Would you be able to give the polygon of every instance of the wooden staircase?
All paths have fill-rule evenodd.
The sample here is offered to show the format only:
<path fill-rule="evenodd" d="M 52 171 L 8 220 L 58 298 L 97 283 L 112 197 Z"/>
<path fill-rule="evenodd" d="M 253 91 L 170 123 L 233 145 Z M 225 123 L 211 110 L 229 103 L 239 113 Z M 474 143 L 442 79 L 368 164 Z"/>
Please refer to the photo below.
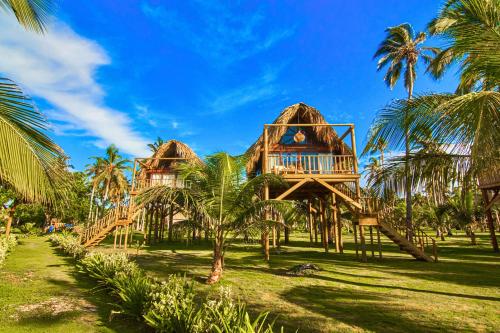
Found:
<path fill-rule="evenodd" d="M 379 228 L 380 232 L 398 245 L 401 251 L 404 251 L 413 256 L 415 259 L 428 262 L 434 262 L 438 260 L 437 251 L 437 247 L 435 239 L 426 234 L 424 231 L 416 227 L 413 229 L 412 242 L 406 238 L 407 231 L 403 228 L 394 228 L 383 221 L 383 215 L 378 212 L 379 204 L 378 200 L 371 198 L 361 198 L 362 209 L 358 211 L 358 224 Z M 356 193 L 356 183 L 339 183 L 334 186 L 341 192 L 354 200 L 358 200 Z"/>
<path fill-rule="evenodd" d="M 86 247 L 96 246 L 103 240 L 117 227 L 127 225 L 131 223 L 131 219 L 128 218 L 129 212 L 129 205 L 120 205 L 109 210 L 107 214 L 92 225 L 87 228 L 85 228 L 81 234 L 81 243 Z"/>
<path fill-rule="evenodd" d="M 428 262 L 432 262 L 437 261 L 437 251 L 435 243 L 435 240 L 428 236 L 422 231 L 418 229 L 413 231 L 418 234 L 413 238 L 418 241 L 413 243 L 406 239 L 402 234 L 391 227 L 387 224 L 381 221 L 378 221 L 379 228 L 381 232 L 399 246 L 401 250 L 406 252 L 413 256 L 415 259 Z M 427 242 L 424 240 L 424 236 L 430 238 L 433 246 L 432 255 L 427 254 L 425 251 L 425 247 L 423 242 Z M 423 233 L 425 235 L 418 236 Z"/>

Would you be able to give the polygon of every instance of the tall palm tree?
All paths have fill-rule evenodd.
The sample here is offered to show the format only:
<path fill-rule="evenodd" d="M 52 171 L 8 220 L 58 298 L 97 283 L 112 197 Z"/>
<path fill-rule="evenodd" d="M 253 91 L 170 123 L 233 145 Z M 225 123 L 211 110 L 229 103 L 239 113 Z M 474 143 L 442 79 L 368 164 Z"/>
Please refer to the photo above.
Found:
<path fill-rule="evenodd" d="M 416 141 L 423 129 L 432 136 L 433 140 L 441 145 L 442 153 L 424 154 L 417 156 L 412 163 L 416 176 L 433 175 L 444 166 L 448 166 L 462 186 L 469 188 L 482 172 L 496 163 L 500 163 L 500 151 L 498 142 L 500 142 L 500 72 L 500 4 L 500 0 L 449 0 L 436 19 L 431 22 L 430 31 L 444 38 L 447 48 L 443 51 L 448 53 L 437 52 L 437 58 L 431 62 L 430 69 L 440 75 L 454 62 L 459 62 L 461 81 L 456 94 L 433 94 L 418 96 L 410 101 L 396 101 L 387 106 L 378 116 L 374 125 L 375 129 L 370 137 L 370 142 L 375 142 L 380 137 L 386 138 L 392 147 L 396 148 L 403 134 L 401 113 L 406 112 L 409 116 L 410 137 Z M 489 223 L 490 234 L 494 251 L 499 251 L 494 226 Z M 398 161 L 394 161 L 388 168 L 393 167 Z"/>
<path fill-rule="evenodd" d="M 420 46 L 426 39 L 426 35 L 423 31 L 416 34 L 410 24 L 405 23 L 400 25 L 386 29 L 386 37 L 379 46 L 373 57 L 378 58 L 377 71 L 388 67 L 384 80 L 388 87 L 393 88 L 399 79 L 402 72 L 404 72 L 404 85 L 408 93 L 408 100 L 412 99 L 414 88 L 415 80 L 417 76 L 416 72 L 416 68 L 420 58 L 427 62 L 431 61 L 431 55 L 425 52 L 433 49 Z M 408 232 L 408 239 L 412 239 L 412 215 L 411 184 L 409 177 L 408 164 L 405 169 L 405 173 L 407 177 L 405 193 L 406 201 L 406 225 Z M 409 158 L 411 147 L 409 135 L 408 120 L 406 116 L 403 124 L 405 131 L 405 158 Z"/>
<path fill-rule="evenodd" d="M 92 186 L 92 189 L 90 198 L 88 218 L 87 220 L 90 221 L 92 220 L 92 212 L 95 195 L 97 189 L 99 185 L 97 181 L 97 175 L 99 175 L 100 174 L 102 170 L 102 166 L 101 159 L 94 159 L 94 163 L 90 164 L 89 163 L 86 167 L 85 174 L 88 180 L 89 178 Z"/>
<path fill-rule="evenodd" d="M 251 231 L 261 230 L 275 221 L 271 220 L 266 221 L 264 217 L 266 210 L 274 209 L 275 216 L 280 212 L 285 216 L 290 210 L 291 203 L 285 201 L 263 200 L 260 195 L 266 183 L 271 184 L 284 184 L 280 177 L 272 174 L 264 174 L 248 180 L 243 177 L 245 169 L 245 161 L 243 157 L 234 157 L 222 152 L 206 157 L 204 165 L 189 163 L 185 163 L 178 166 L 178 170 L 181 176 L 192 184 L 189 188 L 172 188 L 162 185 L 148 189 L 138 195 L 137 200 L 140 205 L 156 202 L 163 202 L 167 204 L 175 202 L 184 209 L 190 217 L 190 223 L 200 224 L 206 221 L 214 236 L 213 261 L 207 283 L 215 283 L 222 277 L 224 254 L 231 241 L 230 236 L 235 237 Z"/>
<path fill-rule="evenodd" d="M 98 188 L 102 184 L 104 192 L 102 198 L 102 209 L 104 210 L 106 203 L 108 201 L 110 194 L 110 190 L 114 196 L 121 195 L 125 193 L 127 187 L 123 185 L 127 182 L 125 174 L 126 171 L 130 171 L 130 160 L 123 158 L 119 153 L 118 149 L 114 144 L 107 147 L 104 157 L 91 157 L 94 159 L 96 167 L 96 173 L 92 181 Z"/>

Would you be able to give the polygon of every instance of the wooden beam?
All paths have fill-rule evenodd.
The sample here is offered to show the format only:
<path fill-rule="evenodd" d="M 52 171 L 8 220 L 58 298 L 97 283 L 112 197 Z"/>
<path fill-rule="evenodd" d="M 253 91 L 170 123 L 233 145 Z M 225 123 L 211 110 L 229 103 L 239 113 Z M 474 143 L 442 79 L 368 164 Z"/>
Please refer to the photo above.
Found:
<path fill-rule="evenodd" d="M 263 126 L 274 127 L 278 127 L 282 126 L 289 127 L 314 127 L 323 126 L 342 127 L 354 127 L 354 124 L 350 123 L 341 124 L 337 124 L 333 123 L 334 124 L 326 123 L 298 124 L 280 124 L 275 123 L 271 124 L 266 124 Z"/>
<path fill-rule="evenodd" d="M 268 126 L 266 125 L 264 125 L 263 141 L 264 148 L 262 162 L 262 167 L 261 165 L 262 170 L 262 174 L 264 174 L 268 173 Z"/>
<path fill-rule="evenodd" d="M 321 179 L 317 178 L 312 179 L 325 187 L 337 195 L 345 201 L 345 202 L 354 206 L 357 208 L 362 209 L 362 208 L 361 204 L 352 199 L 332 186 Z"/>
<path fill-rule="evenodd" d="M 288 189 L 283 193 L 274 199 L 277 200 L 281 200 L 285 198 L 286 196 L 290 194 L 297 189 L 306 183 L 309 182 L 314 181 L 310 178 L 304 178 L 299 182 L 294 185 Z"/>
<path fill-rule="evenodd" d="M 492 208 L 496 201 L 500 201 L 500 195 L 499 190 L 496 190 L 491 200 L 492 201 L 486 202 L 485 211 L 486 211 Z M 487 195 L 485 198 L 488 197 Z"/>
<path fill-rule="evenodd" d="M 339 139 L 341 142 L 351 131 L 350 127 Z"/>

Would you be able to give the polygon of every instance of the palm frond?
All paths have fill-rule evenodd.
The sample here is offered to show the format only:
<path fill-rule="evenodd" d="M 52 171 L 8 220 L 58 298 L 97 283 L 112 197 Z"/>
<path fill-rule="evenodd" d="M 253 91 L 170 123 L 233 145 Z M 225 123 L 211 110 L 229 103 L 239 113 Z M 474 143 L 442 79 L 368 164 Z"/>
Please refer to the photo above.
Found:
<path fill-rule="evenodd" d="M 19 23 L 27 29 L 35 32 L 42 33 L 46 30 L 46 21 L 48 20 L 49 14 L 53 11 L 54 5 L 54 0 L 0 0 L 0 8 L 15 15 Z"/>
<path fill-rule="evenodd" d="M 0 182 L 5 183 L 14 188 L 25 200 L 46 203 L 54 203 L 60 192 L 61 185 L 60 181 L 64 176 L 66 171 L 64 163 L 65 157 L 62 149 L 53 142 L 44 132 L 47 128 L 47 122 L 41 113 L 37 110 L 32 101 L 16 84 L 9 80 L 0 78 Z"/>

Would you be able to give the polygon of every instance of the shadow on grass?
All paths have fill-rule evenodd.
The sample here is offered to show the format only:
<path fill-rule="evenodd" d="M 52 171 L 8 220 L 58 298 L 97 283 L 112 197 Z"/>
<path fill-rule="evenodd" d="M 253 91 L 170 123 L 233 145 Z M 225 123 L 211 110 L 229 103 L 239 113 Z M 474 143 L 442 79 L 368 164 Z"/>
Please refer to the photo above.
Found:
<path fill-rule="evenodd" d="M 285 300 L 310 311 L 332 318 L 355 328 L 359 328 L 374 332 L 428 332 L 432 331 L 449 332 L 455 332 L 456 328 L 452 323 L 448 323 L 441 320 L 437 321 L 415 320 L 410 318 L 415 315 L 417 310 L 410 307 L 402 308 L 400 304 L 394 303 L 393 299 L 369 292 L 358 290 L 349 292 L 335 287 L 317 286 L 296 286 L 280 296 Z M 324 331 L 320 320 L 307 317 L 301 317 L 294 320 L 297 326 L 301 327 L 303 331 Z"/>

